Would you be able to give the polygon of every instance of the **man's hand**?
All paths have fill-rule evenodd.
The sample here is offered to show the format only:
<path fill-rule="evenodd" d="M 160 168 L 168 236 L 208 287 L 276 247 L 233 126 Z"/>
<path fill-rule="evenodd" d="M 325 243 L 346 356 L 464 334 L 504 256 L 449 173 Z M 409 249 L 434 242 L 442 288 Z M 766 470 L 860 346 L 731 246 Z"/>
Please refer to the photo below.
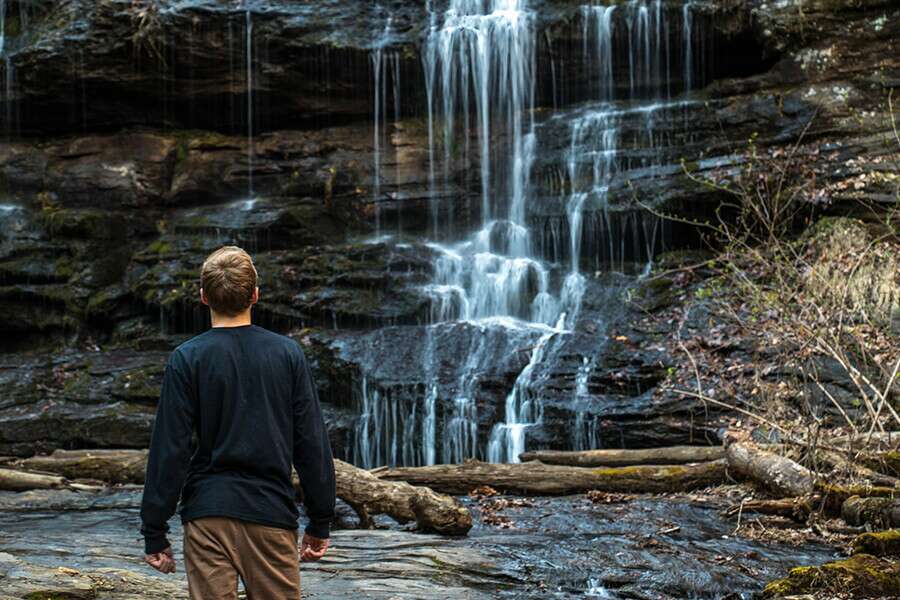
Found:
<path fill-rule="evenodd" d="M 159 553 L 145 555 L 144 560 L 155 569 L 163 573 L 174 573 L 176 570 L 176 566 L 171 547 L 169 547 Z"/>
<path fill-rule="evenodd" d="M 311 562 L 320 560 L 324 555 L 329 545 L 329 539 L 323 539 L 315 537 L 309 534 L 304 534 L 301 545 L 300 558 L 302 562 Z"/>

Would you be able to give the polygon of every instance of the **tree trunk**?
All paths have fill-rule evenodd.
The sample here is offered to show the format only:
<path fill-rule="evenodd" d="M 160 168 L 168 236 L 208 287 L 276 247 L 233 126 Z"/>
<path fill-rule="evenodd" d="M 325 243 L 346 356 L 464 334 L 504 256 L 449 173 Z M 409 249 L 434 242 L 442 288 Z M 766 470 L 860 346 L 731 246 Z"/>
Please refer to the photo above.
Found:
<path fill-rule="evenodd" d="M 862 464 L 855 462 L 844 457 L 841 453 L 830 451 L 824 451 L 820 450 L 817 454 L 817 457 L 827 464 L 835 468 L 850 474 L 856 479 L 866 480 L 874 485 L 897 487 L 900 482 L 895 476 L 884 474 L 890 471 L 879 472 L 870 468 L 865 461 L 860 461 Z M 884 453 L 887 454 L 898 454 L 896 453 Z"/>
<path fill-rule="evenodd" d="M 614 467 L 640 465 L 662 465 L 696 463 L 724 459 L 724 449 L 720 446 L 675 446 L 671 447 L 648 449 L 604 449 L 581 451 L 563 451 L 545 450 L 526 452 L 520 455 L 522 462 L 536 460 L 546 464 L 591 467 L 607 466 Z"/>
<path fill-rule="evenodd" d="M 805 522 L 820 500 L 819 495 L 812 495 L 793 498 L 789 498 L 770 500 L 750 500 L 731 507 L 726 513 L 730 516 L 746 513 L 751 513 L 780 516 L 800 522 Z"/>
<path fill-rule="evenodd" d="M 637 466 L 617 468 L 589 468 L 549 465 L 538 462 L 511 464 L 491 464 L 472 460 L 462 464 L 419 467 L 385 468 L 373 471 L 380 479 L 405 481 L 417 485 L 425 485 L 441 492 L 452 494 L 466 494 L 479 486 L 489 486 L 500 491 L 533 495 L 559 495 L 595 490 L 614 492 L 649 493 L 684 491 L 723 483 L 725 479 L 725 466 L 723 461 L 718 461 L 689 465 L 663 466 Z"/>
<path fill-rule="evenodd" d="M 880 529 L 888 529 L 900 526 L 900 500 L 892 498 L 853 496 L 844 502 L 841 509 L 841 516 L 849 525 L 856 526 L 868 525 Z"/>
<path fill-rule="evenodd" d="M 5 468 L 0 468 L 0 490 L 11 491 L 24 491 L 36 489 L 49 489 L 63 487 L 67 484 L 66 479 L 60 476 L 49 474 L 24 471 Z"/>
<path fill-rule="evenodd" d="M 337 495 L 351 505 L 360 517 L 363 526 L 371 526 L 371 516 L 377 514 L 385 514 L 401 522 L 415 521 L 421 529 L 433 531 L 447 535 L 465 535 L 472 526 L 472 515 L 457 500 L 449 496 L 437 493 L 426 487 L 416 487 L 404 482 L 391 482 L 380 479 L 370 472 L 336 459 L 335 463 L 337 490 Z"/>
<path fill-rule="evenodd" d="M 144 479 L 148 452 L 144 450 L 57 450 L 48 456 L 37 456 L 20 461 L 21 466 L 27 469 L 46 471 L 56 473 L 70 479 L 86 478 L 95 479 L 114 484 L 143 483 Z"/>
<path fill-rule="evenodd" d="M 801 496 L 810 494 L 814 491 L 815 479 L 813 473 L 794 461 L 774 453 L 759 449 L 747 443 L 733 442 L 726 447 L 726 455 L 729 469 L 739 475 L 757 482 L 782 496 Z"/>
<path fill-rule="evenodd" d="M 848 435 L 838 436 L 828 440 L 829 445 L 842 447 L 849 446 L 859 448 L 865 448 L 877 445 L 881 445 L 895 448 L 900 446 L 900 432 L 896 431 L 889 431 L 887 432 L 874 432 L 870 434 L 861 433 L 854 436 Z"/>

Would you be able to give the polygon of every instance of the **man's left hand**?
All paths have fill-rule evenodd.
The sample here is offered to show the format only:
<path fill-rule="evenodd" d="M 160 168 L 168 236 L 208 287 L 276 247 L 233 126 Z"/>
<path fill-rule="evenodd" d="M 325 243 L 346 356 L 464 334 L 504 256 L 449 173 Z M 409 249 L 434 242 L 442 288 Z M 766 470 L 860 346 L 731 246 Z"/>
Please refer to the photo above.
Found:
<path fill-rule="evenodd" d="M 151 566 L 162 573 L 174 573 L 176 570 L 176 566 L 171 547 L 169 547 L 161 552 L 153 554 L 146 554 L 144 560 Z"/>
<path fill-rule="evenodd" d="M 329 546 L 329 539 L 318 538 L 309 534 L 304 534 L 301 545 L 300 558 L 302 562 L 312 562 L 320 560 L 324 555 Z"/>

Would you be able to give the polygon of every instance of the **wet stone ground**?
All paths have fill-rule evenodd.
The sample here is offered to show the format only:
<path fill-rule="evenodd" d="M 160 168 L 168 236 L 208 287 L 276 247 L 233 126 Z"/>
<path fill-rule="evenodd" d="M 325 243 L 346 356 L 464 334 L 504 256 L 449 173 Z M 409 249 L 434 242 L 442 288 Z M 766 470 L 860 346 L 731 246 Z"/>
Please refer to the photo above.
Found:
<path fill-rule="evenodd" d="M 792 566 L 823 563 L 835 556 L 833 548 L 817 545 L 793 546 L 757 542 L 731 536 L 735 524 L 720 515 L 721 505 L 669 498 L 641 497 L 618 503 L 594 503 L 585 496 L 522 499 L 492 498 L 481 503 L 463 498 L 477 514 L 475 527 L 467 538 L 449 538 L 414 533 L 387 521 L 379 522 L 387 528 L 371 531 L 335 530 L 332 549 L 322 562 L 302 567 L 304 598 L 367 598 L 378 599 L 449 598 L 749 598 L 769 580 L 782 575 Z M 31 597 L 34 592 L 67 593 L 66 598 L 126 599 L 187 597 L 183 571 L 174 576 L 160 576 L 141 563 L 138 514 L 139 488 L 98 496 L 65 491 L 0 494 L 0 599 Z M 181 565 L 180 525 L 173 523 L 174 549 Z"/>

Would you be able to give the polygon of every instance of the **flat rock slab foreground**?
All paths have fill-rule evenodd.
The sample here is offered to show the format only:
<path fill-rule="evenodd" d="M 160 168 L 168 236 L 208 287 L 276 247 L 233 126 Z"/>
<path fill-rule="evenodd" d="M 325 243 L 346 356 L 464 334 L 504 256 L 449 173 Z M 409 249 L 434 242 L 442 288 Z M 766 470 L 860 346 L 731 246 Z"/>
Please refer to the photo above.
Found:
<path fill-rule="evenodd" d="M 796 546 L 752 541 L 730 535 L 735 524 L 719 515 L 722 507 L 648 496 L 607 504 L 594 504 L 584 496 L 545 498 L 490 497 L 482 505 L 464 497 L 476 517 L 470 536 L 451 538 L 414 533 L 385 520 L 377 521 L 391 529 L 334 531 L 332 548 L 321 562 L 301 566 L 303 598 L 324 599 L 356 598 L 378 600 L 516 598 L 718 598 L 760 591 L 766 581 L 784 576 L 792 566 L 826 563 L 837 555 L 833 548 L 811 544 Z M 59 489 L 19 493 L 0 493 L 0 600 L 53 598 L 114 600 L 188 597 L 183 571 L 171 577 L 158 574 L 142 563 L 138 509 L 140 488 L 120 489 L 112 493 L 92 494 Z M 173 520 L 172 543 L 182 571 L 180 525 Z"/>
<path fill-rule="evenodd" d="M 491 586 L 510 587 L 513 580 L 476 552 L 446 546 L 440 538 L 399 531 L 341 531 L 334 534 L 334 549 L 317 565 L 303 565 L 303 598 L 491 598 Z M 0 553 L 0 600 L 59 598 L 73 599 L 124 600 L 151 598 L 188 598 L 187 585 L 183 570 L 173 576 L 160 576 L 137 564 L 132 568 L 89 568 L 53 567 L 26 561 L 8 553 Z M 90 555 L 100 549 L 85 548 Z"/>

